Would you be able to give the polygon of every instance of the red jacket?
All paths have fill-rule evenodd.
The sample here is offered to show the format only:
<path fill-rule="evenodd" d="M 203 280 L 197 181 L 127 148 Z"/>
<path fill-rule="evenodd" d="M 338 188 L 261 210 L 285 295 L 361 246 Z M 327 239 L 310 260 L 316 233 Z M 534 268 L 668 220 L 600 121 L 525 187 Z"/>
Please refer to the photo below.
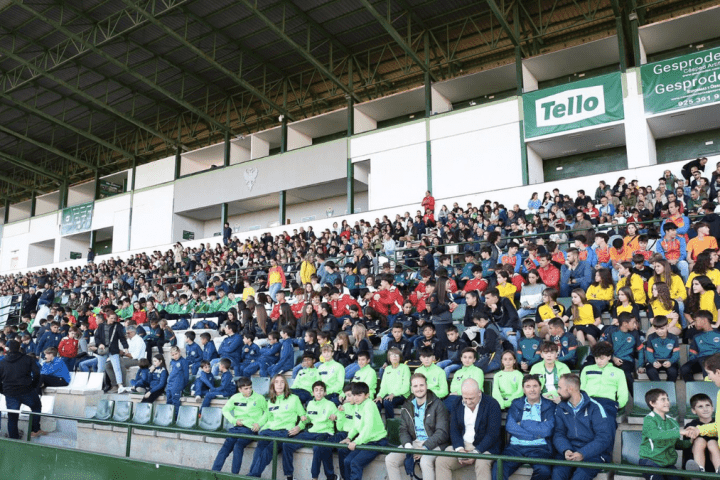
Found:
<path fill-rule="evenodd" d="M 332 314 L 338 319 L 344 316 L 349 315 L 349 305 L 357 305 L 360 316 L 362 317 L 362 309 L 360 305 L 351 295 L 345 294 L 341 294 L 338 299 L 330 302 L 332 307 Z"/>
<path fill-rule="evenodd" d="M 537 269 L 542 280 L 543 284 L 550 288 L 558 289 L 559 282 L 560 278 L 560 271 L 556 267 L 549 263 L 545 268 L 538 266 Z"/>
<path fill-rule="evenodd" d="M 421 205 L 424 209 L 428 209 L 433 212 L 434 212 L 435 206 L 435 201 L 434 197 L 430 196 L 425 196 L 422 201 Z"/>
<path fill-rule="evenodd" d="M 79 343 L 77 339 L 71 339 L 68 337 L 62 339 L 58 347 L 58 352 L 60 357 L 71 358 L 76 358 L 78 351 L 78 343 Z"/>
<path fill-rule="evenodd" d="M 305 304 L 305 301 L 301 301 L 291 305 L 291 309 L 296 319 L 299 319 L 302 315 Z"/>
<path fill-rule="evenodd" d="M 377 303 L 381 304 L 382 308 L 375 308 L 385 315 L 399 313 L 404 302 L 404 298 L 397 288 L 392 286 L 387 290 L 380 290 L 375 293 L 380 295 L 380 299 Z"/>
<path fill-rule="evenodd" d="M 135 311 L 132 316 L 132 320 L 136 322 L 136 325 L 141 325 L 147 322 L 147 316 L 144 309 L 143 310 Z"/>
<path fill-rule="evenodd" d="M 487 288 L 488 284 L 483 278 L 477 279 L 474 278 L 465 283 L 464 289 L 465 293 L 477 290 L 481 296 Z"/>

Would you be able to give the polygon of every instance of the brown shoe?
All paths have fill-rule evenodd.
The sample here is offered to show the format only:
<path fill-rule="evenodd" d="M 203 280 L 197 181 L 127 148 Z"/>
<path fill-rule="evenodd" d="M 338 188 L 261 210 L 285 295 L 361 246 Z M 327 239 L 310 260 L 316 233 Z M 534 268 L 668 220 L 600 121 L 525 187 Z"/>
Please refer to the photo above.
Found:
<path fill-rule="evenodd" d="M 107 394 L 113 394 L 118 393 L 119 389 L 118 385 L 115 385 L 111 387 L 110 390 L 107 391 Z"/>
<path fill-rule="evenodd" d="M 36 438 L 42 436 L 46 434 L 46 432 L 40 430 L 36 432 L 31 432 L 30 436 L 32 437 L 30 438 Z"/>

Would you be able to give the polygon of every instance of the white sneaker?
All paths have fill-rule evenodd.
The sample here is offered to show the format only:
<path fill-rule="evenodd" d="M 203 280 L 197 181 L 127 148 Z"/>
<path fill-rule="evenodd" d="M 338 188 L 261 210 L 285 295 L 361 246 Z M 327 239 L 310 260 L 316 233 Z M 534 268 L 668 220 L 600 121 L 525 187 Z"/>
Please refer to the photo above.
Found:
<path fill-rule="evenodd" d="M 701 467 L 694 459 L 690 459 L 686 464 L 685 470 L 690 471 L 695 471 L 704 472 L 704 468 Z"/>
<path fill-rule="evenodd" d="M 198 396 L 195 397 L 195 403 L 201 403 L 202 401 L 202 397 L 198 395 Z"/>

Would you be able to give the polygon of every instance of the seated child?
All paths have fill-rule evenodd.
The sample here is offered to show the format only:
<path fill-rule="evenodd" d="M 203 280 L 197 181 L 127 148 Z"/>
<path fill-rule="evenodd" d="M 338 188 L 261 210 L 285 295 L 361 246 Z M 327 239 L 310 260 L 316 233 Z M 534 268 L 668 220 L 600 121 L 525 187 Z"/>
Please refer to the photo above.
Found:
<path fill-rule="evenodd" d="M 550 336 L 550 340 L 555 344 L 558 352 L 558 360 L 564 364 L 569 368 L 573 368 L 576 362 L 576 352 L 578 344 L 575 335 L 565 331 L 565 325 L 562 319 L 558 318 L 553 318 L 548 323 L 548 331 Z"/>
<path fill-rule="evenodd" d="M 194 384 L 191 390 L 191 395 L 195 396 L 195 402 L 200 403 L 209 390 L 214 388 L 214 378 L 211 371 L 211 363 L 203 359 L 200 363 L 200 369 L 197 374 Z"/>
<path fill-rule="evenodd" d="M 267 408 L 267 403 L 264 397 L 253 391 L 251 379 L 242 376 L 236 381 L 236 386 L 239 392 L 231 397 L 222 409 L 223 417 L 233 426 L 228 429 L 228 433 L 249 435 L 256 434 L 260 430 L 264 415 Z M 244 448 L 255 440 L 252 439 L 230 437 L 225 440 L 216 457 L 212 467 L 212 471 L 221 471 L 227 457 L 233 452 L 231 472 L 235 475 L 239 474 L 242 463 Z"/>
<path fill-rule="evenodd" d="M 523 373 L 518 369 L 518 365 L 514 353 L 510 351 L 504 351 L 501 358 L 502 370 L 495 373 L 493 380 L 492 397 L 498 401 L 501 409 L 505 409 L 509 408 L 515 399 L 520 398 L 524 395 L 523 384 Z"/>
<path fill-rule="evenodd" d="M 720 449 L 718 445 L 718 438 L 707 435 L 702 435 L 693 440 L 691 449 L 686 449 L 683 453 L 684 460 L 686 461 L 685 470 L 706 472 L 705 471 L 717 472 L 720 467 Z M 702 392 L 691 397 L 690 401 L 691 411 L 699 417 L 686 424 L 686 427 L 696 427 L 714 423 L 712 398 Z"/>
<path fill-rule="evenodd" d="M 540 345 L 540 354 L 543 361 L 536 364 L 530 369 L 530 375 L 538 375 L 542 389 L 542 396 L 556 403 L 560 402 L 561 398 L 557 391 L 559 378 L 564 374 L 571 373 L 570 370 L 564 363 L 557 361 L 558 355 L 558 351 L 557 347 L 554 343 L 545 341 Z"/>
<path fill-rule="evenodd" d="M 201 408 L 208 407 L 213 399 L 220 396 L 226 397 L 230 397 L 238 392 L 233 381 L 233 375 L 230 371 L 232 364 L 230 360 L 226 358 L 222 358 L 219 363 L 219 370 L 221 374 L 221 383 L 219 387 L 212 387 L 205 393 Z"/>
<path fill-rule="evenodd" d="M 653 326 L 655 331 L 649 335 L 645 343 L 645 349 L 644 353 L 645 363 L 645 371 L 648 377 L 652 381 L 660 381 L 659 371 L 664 370 L 667 374 L 667 380 L 673 382 L 677 380 L 679 369 L 679 359 L 680 341 L 678 337 L 668 332 L 668 320 L 666 316 L 658 315 L 653 318 Z"/>
<path fill-rule="evenodd" d="M 57 348 L 49 347 L 44 350 L 45 358 L 45 362 L 41 367 L 40 382 L 38 388 L 39 394 L 42 394 L 43 389 L 48 386 L 53 387 L 63 387 L 68 385 L 70 381 L 70 375 L 67 366 L 63 360 L 57 357 L 58 352 Z"/>
<path fill-rule="evenodd" d="M 195 332 L 191 331 L 187 331 L 185 334 L 185 340 L 186 346 L 185 351 L 186 357 L 190 370 L 193 375 L 196 375 L 199 367 L 200 367 L 200 362 L 203 358 L 203 352 L 201 347 L 195 342 L 196 336 Z"/>
<path fill-rule="evenodd" d="M 447 339 L 440 341 L 436 352 L 440 357 L 437 365 L 445 371 L 447 378 L 453 373 L 461 368 L 461 352 L 469 345 L 462 339 L 460 339 L 457 327 L 454 325 L 449 325 L 446 329 L 446 333 Z"/>
<path fill-rule="evenodd" d="M 143 395 L 142 403 L 153 403 L 165 390 L 167 384 L 168 374 L 165 364 L 164 356 L 159 354 L 153 355 L 152 365 L 149 370 L 150 376 L 150 385 L 148 391 Z"/>
<path fill-rule="evenodd" d="M 449 396 L 443 401 L 449 412 L 453 406 L 461 400 L 461 386 L 463 381 L 469 378 L 475 379 L 480 386 L 484 385 L 484 374 L 482 370 L 474 365 L 477 360 L 477 351 L 471 347 L 467 347 L 462 350 L 460 357 L 461 367 L 459 370 L 455 371 L 449 389 Z"/>
<path fill-rule="evenodd" d="M 611 363 L 614 355 L 613 347 L 607 342 L 598 342 L 591 350 L 595 360 L 595 364 L 586 366 L 581 372 L 581 388 L 591 397 L 600 403 L 608 413 L 609 417 L 614 418 L 617 414 L 618 410 L 624 408 L 629 398 L 629 392 L 627 384 L 623 378 L 622 370 Z"/>
<path fill-rule="evenodd" d="M 527 373 L 533 365 L 541 360 L 538 350 L 542 340 L 536 335 L 536 325 L 534 319 L 525 319 L 522 324 L 522 330 L 523 336 L 518 343 L 517 356 L 517 361 L 520 366 L 520 370 L 524 373 Z"/>
<path fill-rule="evenodd" d="M 688 429 L 681 429 L 676 420 L 668 415 L 670 404 L 667 393 L 661 389 L 650 389 L 644 397 L 648 407 L 653 410 L 643 420 L 642 439 L 639 452 L 639 465 L 655 468 L 664 468 L 669 470 L 665 478 L 674 478 L 670 470 L 676 470 L 675 465 L 677 458 L 676 448 L 688 448 L 691 443 L 690 439 L 683 439 L 683 436 L 689 436 Z M 645 480 L 658 480 L 658 475 L 649 473 L 644 475 Z"/>
<path fill-rule="evenodd" d="M 257 361 L 250 364 L 243 369 L 242 375 L 249 377 L 251 376 L 263 368 L 267 368 L 278 361 L 281 347 L 279 340 L 280 336 L 278 332 L 273 331 L 268 334 L 268 343 L 260 348 L 260 352 Z"/>
<path fill-rule="evenodd" d="M 320 379 L 319 371 L 315 366 L 316 357 L 311 353 L 307 352 L 303 354 L 301 366 L 302 368 L 297 374 L 292 387 L 291 392 L 299 397 L 302 404 L 305 405 L 313 398 L 313 384 Z"/>
<path fill-rule="evenodd" d="M 212 339 L 211 335 L 207 332 L 200 333 L 200 345 L 202 348 L 202 359 L 210 362 L 220 356 L 217 352 L 217 349 Z M 198 362 L 196 370 L 193 374 L 196 374 L 199 364 Z"/>
<path fill-rule="evenodd" d="M 338 419 L 338 412 L 336 405 L 325 398 L 325 383 L 317 379 L 312 385 L 312 398 L 307 405 L 307 414 L 300 419 L 310 425 L 306 430 L 293 437 L 299 440 L 307 440 L 311 445 L 313 441 L 327 441 L 328 437 L 334 434 L 335 430 L 334 422 Z M 333 461 L 322 461 L 328 458 L 314 448 L 311 466 L 311 478 L 318 479 L 322 462 L 327 479 L 335 479 Z M 294 452 L 306 445 L 300 444 L 284 444 L 282 453 L 285 464 L 292 465 Z M 292 475 L 293 471 L 285 471 L 285 475 Z M 305 369 L 300 372 L 298 379 L 305 370 Z"/>
<path fill-rule="evenodd" d="M 370 450 L 356 450 L 356 445 L 388 446 L 387 433 L 379 411 L 370 397 L 370 390 L 368 385 L 363 382 L 353 383 L 352 389 L 355 413 L 352 425 L 346 439 L 340 440 L 340 443 L 348 444 L 348 449 L 341 449 L 338 453 L 338 459 L 343 473 L 342 477 L 347 480 L 362 480 L 364 468 L 372 462 L 381 452 Z"/>
<path fill-rule="evenodd" d="M 440 399 L 444 399 L 448 394 L 448 386 L 447 377 L 444 371 L 437 365 L 433 363 L 435 359 L 434 353 L 432 349 L 428 347 L 421 348 L 419 353 L 421 366 L 416 369 L 414 373 L 421 373 L 426 377 L 427 383 L 427 388 L 435 394 Z"/>
<path fill-rule="evenodd" d="M 240 374 L 248 367 L 259 359 L 260 353 L 260 347 L 254 343 L 255 339 L 255 333 L 251 331 L 247 331 L 243 333 L 243 344 L 240 355 L 240 363 L 238 367 L 238 371 L 235 373 Z"/>
<path fill-rule="evenodd" d="M 357 355 L 357 363 L 359 367 L 352 379 L 353 383 L 361 382 L 366 384 L 370 390 L 371 394 L 374 396 L 377 385 L 377 374 L 370 364 L 370 356 L 369 352 L 363 351 Z"/>
<path fill-rule="evenodd" d="M 141 358 L 138 363 L 139 369 L 136 374 L 135 379 L 131 380 L 131 384 L 130 391 L 134 393 L 145 393 L 150 387 L 150 370 L 149 372 L 150 362 L 145 358 Z"/>

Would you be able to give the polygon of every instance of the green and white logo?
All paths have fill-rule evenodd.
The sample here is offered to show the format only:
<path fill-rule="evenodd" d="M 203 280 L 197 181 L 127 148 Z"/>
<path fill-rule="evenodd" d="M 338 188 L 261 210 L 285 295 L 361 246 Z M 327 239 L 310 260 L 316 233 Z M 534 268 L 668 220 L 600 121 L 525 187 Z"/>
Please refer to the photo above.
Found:
<path fill-rule="evenodd" d="M 536 116 L 536 123 L 538 127 L 544 127 L 570 124 L 601 115 L 605 113 L 605 99 L 602 85 L 570 90 L 541 99 L 536 100 L 535 104 Z"/>
<path fill-rule="evenodd" d="M 620 73 L 616 73 L 591 78 L 568 84 L 527 93 L 523 97 L 523 103 L 525 135 L 527 139 L 620 120 L 624 119 L 622 84 Z"/>

